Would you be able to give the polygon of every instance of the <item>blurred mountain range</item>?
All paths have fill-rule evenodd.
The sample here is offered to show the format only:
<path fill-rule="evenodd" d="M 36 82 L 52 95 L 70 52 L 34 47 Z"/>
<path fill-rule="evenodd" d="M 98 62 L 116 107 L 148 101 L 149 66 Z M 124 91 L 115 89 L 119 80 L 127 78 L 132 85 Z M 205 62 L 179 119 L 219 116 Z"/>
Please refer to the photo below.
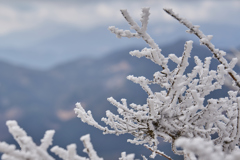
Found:
<path fill-rule="evenodd" d="M 42 71 L 11 65 L 5 62 L 0 62 L 0 141 L 5 141 L 12 144 L 16 143 L 6 129 L 5 121 L 15 119 L 23 129 L 27 131 L 28 135 L 32 136 L 35 142 L 39 143 L 46 130 L 55 128 L 56 132 L 53 144 L 58 145 L 65 148 L 69 143 L 76 143 L 78 146 L 78 151 L 80 155 L 84 155 L 81 151 L 83 147 L 79 139 L 84 134 L 90 133 L 93 145 L 99 155 L 107 159 L 117 159 L 122 151 L 127 151 L 127 153 L 136 153 L 137 158 L 141 158 L 141 154 L 148 155 L 151 153 L 142 146 L 136 146 L 126 142 L 127 138 L 133 138 L 128 135 L 119 136 L 111 135 L 102 135 L 101 131 L 83 123 L 77 118 L 73 111 L 76 102 L 81 102 L 86 110 L 91 110 L 93 115 L 100 124 L 104 124 L 100 120 L 105 114 L 106 109 L 116 113 L 115 107 L 110 105 L 106 99 L 111 96 L 118 100 L 125 97 L 129 103 L 144 104 L 148 95 L 136 84 L 134 84 L 126 79 L 126 75 L 143 76 L 152 79 L 152 74 L 162 68 L 145 58 L 138 59 L 127 54 L 131 51 L 137 49 L 141 50 L 142 46 L 137 46 L 130 48 L 125 48 L 110 53 L 104 57 L 98 58 L 81 58 L 55 67 L 46 71 Z M 184 47 L 185 40 L 180 40 L 172 44 L 161 47 L 164 55 L 175 53 L 178 57 L 182 54 Z M 186 71 L 190 71 L 194 64 L 194 56 L 199 56 L 203 61 L 205 57 L 213 55 L 204 47 L 194 44 L 189 66 Z M 158 148 L 167 154 L 172 155 L 169 143 L 161 142 Z M 211 94 L 212 97 L 226 96 L 226 87 L 223 87 L 223 91 Z M 212 60 L 212 67 L 215 68 L 218 63 L 216 60 Z M 152 86 L 153 90 L 157 91 L 161 89 L 159 86 Z M 169 62 L 171 69 L 175 68 L 175 64 Z M 176 155 L 171 158 L 177 158 Z"/>

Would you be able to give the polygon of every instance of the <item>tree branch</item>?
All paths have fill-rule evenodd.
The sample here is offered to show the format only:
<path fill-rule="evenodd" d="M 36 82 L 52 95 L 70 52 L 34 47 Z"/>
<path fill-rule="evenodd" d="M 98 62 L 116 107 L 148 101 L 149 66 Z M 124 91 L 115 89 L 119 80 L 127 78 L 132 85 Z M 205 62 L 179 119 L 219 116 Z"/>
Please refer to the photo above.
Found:
<path fill-rule="evenodd" d="M 215 48 L 215 46 L 209 41 L 212 39 L 212 35 L 207 35 L 209 36 L 204 35 L 202 31 L 198 29 L 199 27 L 200 26 L 193 25 L 188 21 L 187 20 L 180 17 L 175 13 L 171 10 L 173 9 L 166 9 L 165 7 L 164 11 L 170 15 L 188 28 L 189 28 L 188 33 L 192 33 L 196 35 L 200 40 L 201 44 L 203 44 L 212 52 L 214 56 L 220 63 L 224 65 L 224 68 L 228 71 L 228 75 L 234 80 L 238 88 L 240 89 L 240 78 L 238 74 L 230 67 L 226 59 L 223 57 L 226 53 L 223 51 Z"/>

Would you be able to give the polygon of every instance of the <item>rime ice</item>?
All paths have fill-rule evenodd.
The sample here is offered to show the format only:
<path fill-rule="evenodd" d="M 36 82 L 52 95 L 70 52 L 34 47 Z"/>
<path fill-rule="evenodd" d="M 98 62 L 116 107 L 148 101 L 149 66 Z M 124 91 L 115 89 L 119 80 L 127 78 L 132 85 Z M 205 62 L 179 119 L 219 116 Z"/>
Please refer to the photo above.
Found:
<path fill-rule="evenodd" d="M 118 115 L 116 115 L 107 110 L 106 114 L 107 118 L 101 118 L 111 129 L 99 125 L 93 118 L 90 113 L 86 112 L 78 103 L 76 106 L 75 111 L 82 120 L 82 121 L 94 126 L 103 131 L 104 134 L 131 134 L 135 137 L 127 141 L 137 145 L 141 144 L 152 151 L 151 159 L 157 154 L 171 160 L 171 158 L 159 150 L 157 146 L 159 144 L 158 137 L 161 137 L 172 144 L 172 149 L 174 153 L 184 155 L 185 159 L 196 159 L 197 154 L 200 159 L 204 159 L 202 152 L 211 153 L 212 159 L 216 159 L 214 150 L 219 153 L 218 157 L 229 158 L 231 153 L 238 153 L 238 149 L 240 134 L 240 97 L 237 97 L 237 92 L 229 91 L 229 97 L 224 97 L 217 99 L 208 98 L 205 106 L 204 101 L 212 91 L 220 89 L 224 83 L 226 76 L 230 76 L 237 87 L 240 88 L 240 78 L 233 69 L 237 62 L 237 58 L 233 58 L 229 64 L 225 58 L 226 52 L 218 49 L 210 42 L 213 37 L 212 35 L 204 35 L 199 29 L 200 26 L 194 25 L 190 22 L 176 14 L 170 9 L 164 9 L 166 12 L 188 28 L 188 32 L 196 35 L 200 40 L 200 44 L 205 45 L 213 53 L 213 57 L 217 59 L 220 63 L 215 70 L 210 70 L 211 57 L 206 57 L 203 62 L 196 55 L 194 58 L 196 66 L 187 74 L 186 70 L 191 52 L 193 41 L 188 41 L 184 44 L 182 57 L 178 57 L 174 54 L 169 54 L 167 58 L 162 54 L 159 47 L 146 31 L 149 17 L 149 8 L 143 8 L 140 21 L 143 24 L 140 26 L 134 21 L 126 10 L 121 10 L 122 14 L 130 26 L 130 28 L 136 31 L 131 33 L 128 29 L 124 31 L 112 26 L 108 29 L 119 38 L 124 37 L 132 38 L 135 37 L 143 39 L 151 48 L 145 48 L 140 51 L 136 50 L 130 52 L 130 55 L 140 58 L 145 57 L 149 59 L 161 67 L 163 69 L 154 73 L 152 81 L 142 76 L 138 77 L 131 75 L 126 78 L 139 85 L 148 95 L 145 105 L 132 104 L 128 105 L 126 99 L 122 99 L 121 102 L 117 102 L 113 97 L 107 98 L 110 103 L 117 107 Z M 153 92 L 150 87 L 151 84 L 157 84 L 164 89 L 158 92 Z M 168 66 L 169 59 L 178 65 L 175 69 L 171 71 Z M 212 139 L 212 135 L 216 133 L 219 135 L 216 139 Z M 181 146 L 184 150 L 177 150 L 175 145 Z M 207 147 L 205 151 L 200 152 L 199 147 L 203 149 L 205 145 Z"/>
<path fill-rule="evenodd" d="M 129 30 L 122 30 L 112 26 L 108 29 L 119 38 L 124 37 L 133 38 L 135 37 L 143 39 L 150 47 L 140 50 L 134 50 L 129 54 L 138 58 L 145 57 L 163 68 L 153 74 L 153 80 L 148 79 L 143 76 L 137 77 L 133 75 L 129 75 L 127 79 L 141 86 L 144 91 L 149 95 L 145 104 L 141 105 L 132 103 L 128 105 L 127 100 L 123 98 L 120 103 L 112 97 L 108 98 L 108 101 L 117 108 L 118 114 L 114 114 L 110 111 L 106 111 L 106 118 L 101 118 L 110 128 L 99 125 L 92 116 L 91 111 L 86 112 L 80 103 L 76 103 L 75 113 L 83 122 L 102 130 L 104 134 L 114 134 L 118 135 L 127 133 L 133 135 L 134 139 L 127 139 L 128 142 L 138 145 L 142 145 L 152 152 L 149 158 L 154 158 L 159 155 L 171 160 L 171 157 L 158 150 L 159 137 L 172 144 L 172 149 L 175 154 L 184 155 L 184 160 L 233 160 L 240 159 L 239 143 L 240 137 L 240 97 L 238 97 L 238 91 L 228 91 L 228 97 L 221 97 L 218 99 L 206 98 L 212 91 L 220 89 L 224 85 L 225 77 L 230 76 L 235 87 L 240 88 L 240 77 L 233 69 L 237 62 L 237 58 L 233 58 L 230 63 L 224 58 L 226 52 L 218 49 L 210 42 L 213 37 L 212 35 L 204 35 L 199 29 L 200 26 L 191 24 L 190 22 L 176 14 L 170 9 L 163 9 L 170 15 L 188 28 L 187 32 L 194 34 L 200 39 L 200 44 L 205 45 L 212 53 L 214 58 L 218 60 L 219 64 L 215 70 L 210 70 L 211 57 L 206 57 L 204 61 L 200 60 L 197 56 L 194 56 L 195 65 L 189 73 L 186 72 L 192 48 L 193 41 L 187 41 L 184 46 L 182 56 L 178 57 L 174 54 L 170 54 L 166 58 L 161 52 L 161 50 L 147 32 L 147 26 L 150 13 L 148 8 L 143 8 L 140 21 L 143 24 L 140 26 L 134 21 L 126 10 L 121 10 L 121 13 L 129 24 L 131 29 L 135 30 L 135 34 Z M 23 129 L 19 127 L 16 121 L 6 121 L 10 132 L 18 143 L 21 149 L 16 149 L 15 145 L 10 145 L 4 142 L 0 142 L 0 152 L 4 153 L 2 157 L 3 160 L 54 160 L 47 152 L 48 147 L 52 144 L 52 139 L 55 131 L 51 130 L 47 131 L 41 141 L 40 147 L 36 145 Z M 55 146 L 50 150 L 64 160 L 104 160 L 98 156 L 91 143 L 89 134 L 80 138 L 83 143 L 85 148 L 83 151 L 87 153 L 89 158 L 78 156 L 75 143 L 68 145 L 66 149 Z M 118 160 L 134 160 L 135 155 L 122 152 L 121 156 Z M 150 87 L 151 83 L 163 87 L 162 91 L 153 92 Z M 169 60 L 176 63 L 176 68 L 171 71 L 168 66 Z M 212 139 L 212 135 L 218 133 L 218 138 Z M 183 150 L 177 150 L 176 146 L 181 147 Z M 147 160 L 146 156 L 142 156 L 143 160 Z M 204 106 L 204 101 L 208 102 Z"/>

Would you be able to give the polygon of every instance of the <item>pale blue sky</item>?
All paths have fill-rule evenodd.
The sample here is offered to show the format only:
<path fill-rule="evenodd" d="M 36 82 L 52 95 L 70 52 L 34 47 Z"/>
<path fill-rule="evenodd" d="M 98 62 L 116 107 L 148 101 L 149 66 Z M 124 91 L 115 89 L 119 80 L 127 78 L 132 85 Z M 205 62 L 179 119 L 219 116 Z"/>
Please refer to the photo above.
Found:
<path fill-rule="evenodd" d="M 182 37 L 189 36 L 184 33 L 184 28 L 162 10 L 163 7 L 172 8 L 182 16 L 188 19 L 194 23 L 200 25 L 203 30 L 210 34 L 214 34 L 213 42 L 222 47 L 230 48 L 240 45 L 240 35 L 239 31 L 240 25 L 239 17 L 240 13 L 240 0 L 210 1 L 191 0 L 181 1 L 166 1 L 162 0 L 158 1 L 151 0 L 115 1 L 104 1 L 98 0 L 94 1 L 70 0 L 9 0 L 0 2 L 0 59 L 16 64 L 30 67 L 43 69 L 83 56 L 99 57 L 113 50 L 132 45 L 144 44 L 138 40 L 127 40 L 123 39 L 119 40 L 107 31 L 107 27 L 111 25 L 128 30 L 128 26 L 118 9 L 128 9 L 133 18 L 138 21 L 140 17 L 142 7 L 150 7 L 149 32 L 157 42 L 164 44 Z"/>

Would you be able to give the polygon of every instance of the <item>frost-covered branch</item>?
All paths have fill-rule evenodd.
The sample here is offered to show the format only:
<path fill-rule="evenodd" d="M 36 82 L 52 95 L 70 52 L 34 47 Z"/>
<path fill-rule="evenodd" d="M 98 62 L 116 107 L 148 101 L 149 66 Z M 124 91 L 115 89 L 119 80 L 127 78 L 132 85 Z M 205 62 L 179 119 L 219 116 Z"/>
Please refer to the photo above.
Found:
<path fill-rule="evenodd" d="M 238 147 L 235 147 L 231 154 L 226 154 L 228 153 L 223 152 L 222 146 L 218 145 L 213 145 L 215 144 L 211 141 L 207 141 L 202 138 L 197 137 L 197 138 L 190 139 L 188 138 L 180 138 L 176 141 L 176 145 L 179 147 L 182 147 L 186 155 L 184 155 L 192 160 L 200 159 L 198 160 L 235 160 L 240 159 L 240 151 Z"/>
<path fill-rule="evenodd" d="M 87 158 L 79 156 L 76 153 L 76 146 L 75 144 L 71 144 L 67 146 L 67 150 L 64 149 L 58 146 L 54 146 L 51 150 L 51 152 L 56 153 L 54 154 L 58 155 L 58 157 L 64 160 L 88 160 Z"/>
<path fill-rule="evenodd" d="M 176 149 L 175 143 L 179 138 L 183 137 L 189 140 L 194 140 L 193 138 L 199 137 L 205 141 L 209 141 L 215 146 L 220 146 L 225 156 L 235 152 L 240 142 L 240 97 L 237 96 L 238 91 L 228 91 L 228 97 L 221 97 L 218 99 L 206 98 L 210 93 L 216 90 L 221 89 L 224 84 L 226 75 L 230 75 L 238 87 L 240 87 L 240 78 L 233 69 L 237 62 L 235 57 L 229 64 L 224 57 L 225 52 L 217 49 L 210 41 L 213 36 L 206 36 L 199 30 L 199 26 L 194 26 L 186 20 L 181 18 L 170 9 L 164 9 L 167 13 L 171 15 L 189 28 L 189 32 L 195 34 L 200 38 L 200 42 L 208 47 L 220 63 L 215 69 L 210 70 L 211 57 L 206 57 L 204 61 L 194 55 L 195 65 L 189 73 L 185 73 L 189 63 L 189 58 L 191 53 L 193 41 L 187 41 L 184 46 L 182 56 L 178 57 L 174 54 L 170 54 L 166 57 L 161 54 L 161 50 L 158 46 L 146 31 L 149 17 L 149 8 L 142 8 L 142 28 L 134 21 L 126 10 L 121 10 L 121 12 L 131 27 L 136 31 L 135 36 L 127 36 L 125 31 L 114 30 L 115 27 L 109 27 L 110 31 L 114 33 L 119 37 L 123 36 L 131 38 L 134 37 L 142 38 L 151 48 L 145 48 L 141 51 L 136 50 L 129 53 L 133 56 L 139 57 L 146 57 L 162 67 L 162 70 L 154 73 L 152 81 L 142 76 L 138 77 L 131 75 L 126 78 L 138 84 L 139 84 L 148 95 L 146 100 L 146 104 L 138 105 L 133 103 L 128 105 L 126 99 L 121 99 L 121 102 L 117 102 L 114 98 L 110 97 L 108 101 L 117 108 L 118 114 L 114 114 L 110 111 L 106 111 L 106 118 L 101 118 L 105 123 L 111 127 L 111 129 L 99 125 L 93 118 L 90 111 L 86 112 L 78 102 L 76 105 L 75 112 L 82 121 L 96 127 L 105 133 L 116 134 L 116 135 L 128 133 L 133 135 L 134 139 L 129 139 L 128 142 L 138 145 L 140 143 L 152 151 L 151 159 L 157 154 L 171 160 L 171 158 L 158 150 L 158 137 L 162 137 L 166 141 L 172 143 L 172 149 L 174 153 L 184 155 L 185 159 L 197 159 L 191 151 L 186 150 L 182 151 Z M 155 84 L 160 86 L 162 90 L 154 93 L 149 86 Z M 175 69 L 171 71 L 168 66 L 169 59 L 178 65 Z M 219 136 L 214 139 L 212 138 L 215 133 Z"/>
<path fill-rule="evenodd" d="M 51 144 L 52 146 L 53 136 L 55 132 L 54 130 L 50 130 L 46 131 L 40 145 L 38 146 L 33 142 L 31 137 L 27 136 L 27 134 L 23 129 L 19 127 L 16 121 L 7 121 L 7 125 L 9 129 L 9 132 L 13 135 L 14 139 L 19 143 L 20 149 L 17 149 L 15 145 L 10 145 L 5 142 L 0 142 L 0 152 L 4 154 L 2 155 L 1 159 L 4 160 L 54 160 L 54 158 L 49 155 L 47 151 L 47 150 Z M 51 152 L 52 152 L 59 156 L 61 159 L 66 160 L 103 160 L 105 159 L 99 157 L 94 149 L 92 144 L 90 140 L 90 135 L 88 134 L 83 136 L 79 139 L 83 142 L 85 148 L 83 151 L 88 154 L 89 158 L 83 157 L 77 155 L 76 144 L 71 144 L 67 146 L 67 150 L 64 149 L 58 146 L 55 146 L 51 148 Z M 135 155 L 134 154 L 130 154 L 126 155 L 126 152 L 122 152 L 121 157 L 118 159 L 123 160 L 134 160 Z"/>
<path fill-rule="evenodd" d="M 90 135 L 88 134 L 86 135 L 81 137 L 80 139 L 83 143 L 85 147 L 85 149 L 83 151 L 89 155 L 90 159 L 95 160 L 103 160 L 103 158 L 99 158 L 95 150 L 94 150 L 92 145 L 90 141 Z"/>
<path fill-rule="evenodd" d="M 144 145 L 146 148 L 153 152 L 152 158 L 153 157 L 154 159 L 155 155 L 155 154 L 159 154 L 159 155 L 164 157 L 168 159 L 168 160 L 172 160 L 171 157 L 170 157 L 163 152 L 162 152 L 158 150 L 154 150 L 150 147 L 146 145 Z"/>
<path fill-rule="evenodd" d="M 90 141 L 90 135 L 89 134 L 82 136 L 80 139 L 83 143 L 85 147 L 84 152 L 87 153 L 90 159 L 84 157 L 78 156 L 76 150 L 76 146 L 75 144 L 71 144 L 67 146 L 67 150 L 64 149 L 58 146 L 54 146 L 51 150 L 53 152 L 61 158 L 61 159 L 66 160 L 103 160 L 103 158 L 99 158 Z"/>
<path fill-rule="evenodd" d="M 121 160 L 134 160 L 135 154 L 126 154 L 126 152 L 122 152 L 121 155 L 122 156 L 118 159 Z"/>
<path fill-rule="evenodd" d="M 50 156 L 47 151 L 48 147 L 52 144 L 52 138 L 54 134 L 55 130 L 50 130 L 46 132 L 44 138 L 40 141 L 42 142 L 40 146 L 38 146 L 33 142 L 31 137 L 27 136 L 26 132 L 21 128 L 18 125 L 16 121 L 7 121 L 7 125 L 10 133 L 12 134 L 14 138 L 18 143 L 20 147 L 20 149 L 16 149 L 16 145 L 10 145 L 4 142 L 0 142 L 0 152 L 4 153 L 2 156 L 2 160 L 49 160 L 53 160 L 53 157 Z"/>
<path fill-rule="evenodd" d="M 58 146 L 54 146 L 51 150 L 53 152 L 61 158 L 61 159 L 66 160 L 104 160 L 104 159 L 99 157 L 94 149 L 92 144 L 90 140 L 90 135 L 88 134 L 83 136 L 79 139 L 83 142 L 85 148 L 84 148 L 83 152 L 87 153 L 89 157 L 89 158 L 82 157 L 78 155 L 77 156 L 76 146 L 75 144 L 71 144 L 67 146 L 67 150 L 64 149 Z M 122 152 L 121 157 L 120 156 L 119 160 L 134 160 L 135 155 L 134 154 L 130 154 L 126 155 L 126 152 Z"/>
<path fill-rule="evenodd" d="M 222 56 L 226 56 L 226 52 L 222 50 L 217 49 L 214 45 L 210 42 L 213 37 L 212 35 L 206 35 L 200 30 L 199 29 L 200 26 L 194 25 L 192 25 L 192 23 L 185 19 L 180 17 L 180 16 L 172 11 L 172 9 L 166 9 L 165 7 L 164 11 L 170 15 L 188 28 L 190 29 L 186 31 L 189 33 L 192 33 L 196 35 L 200 40 L 200 43 L 204 45 L 212 52 L 214 56 L 224 67 L 224 68 L 228 73 L 228 74 L 233 80 L 238 88 L 240 88 L 240 77 L 233 69 L 232 70 L 233 66 L 230 66 L 226 59 Z"/>
<path fill-rule="evenodd" d="M 146 56 L 154 62 L 159 65 L 164 69 L 167 71 L 169 70 L 167 64 L 166 66 L 167 60 L 161 53 L 161 49 L 158 46 L 146 31 L 147 30 L 148 18 L 150 14 L 149 12 L 149 8 L 143 8 L 142 11 L 142 16 L 141 20 L 142 24 L 142 27 L 141 27 L 132 19 L 127 10 L 121 10 L 121 12 L 124 17 L 131 27 L 131 29 L 133 29 L 138 33 L 134 34 L 127 30 L 128 31 L 123 31 L 118 29 L 113 26 L 109 27 L 109 29 L 111 32 L 116 34 L 118 38 L 125 37 L 131 38 L 134 37 L 139 37 L 143 39 L 151 48 L 152 49 L 148 49 L 147 48 L 148 52 L 145 52 L 149 55 L 144 55 L 144 52 L 136 51 L 131 54 L 140 56 Z"/>

